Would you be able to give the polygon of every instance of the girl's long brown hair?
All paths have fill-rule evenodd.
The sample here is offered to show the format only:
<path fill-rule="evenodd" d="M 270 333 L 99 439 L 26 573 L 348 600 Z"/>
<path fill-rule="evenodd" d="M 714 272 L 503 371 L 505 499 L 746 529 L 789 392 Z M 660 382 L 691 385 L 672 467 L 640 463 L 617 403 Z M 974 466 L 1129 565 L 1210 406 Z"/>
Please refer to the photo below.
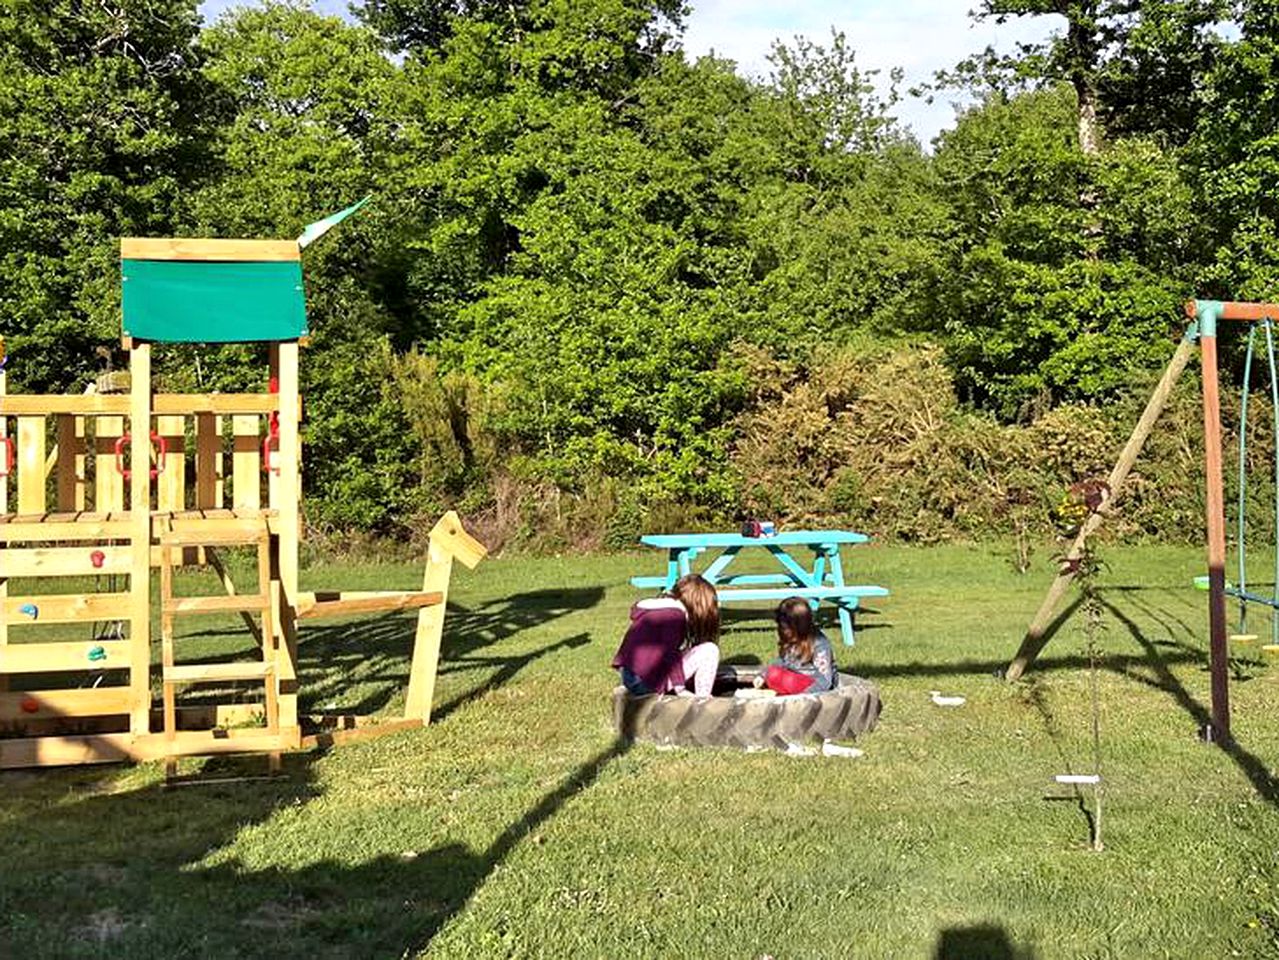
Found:
<path fill-rule="evenodd" d="M 801 663 L 810 663 L 813 658 L 814 643 L 816 638 L 816 628 L 808 601 L 799 597 L 793 597 L 782 601 L 774 615 L 778 630 L 778 648 L 780 656 L 794 655 Z"/>
<path fill-rule="evenodd" d="M 688 614 L 688 638 L 690 645 L 706 642 L 716 642 L 719 634 L 720 622 L 718 599 L 714 587 L 700 575 L 692 574 L 680 578 L 671 590 L 671 596 L 683 604 Z"/>

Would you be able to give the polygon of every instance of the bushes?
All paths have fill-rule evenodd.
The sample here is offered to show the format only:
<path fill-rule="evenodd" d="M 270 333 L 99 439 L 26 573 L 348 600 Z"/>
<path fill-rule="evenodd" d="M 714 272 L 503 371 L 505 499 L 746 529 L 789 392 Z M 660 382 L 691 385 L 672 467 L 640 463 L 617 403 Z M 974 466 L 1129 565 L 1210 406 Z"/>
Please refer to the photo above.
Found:
<path fill-rule="evenodd" d="M 802 368 L 775 363 L 760 384 L 756 407 L 742 417 L 731 462 L 741 479 L 744 510 L 797 526 L 848 526 L 884 537 L 920 542 L 1002 535 L 1051 536 L 1050 510 L 1070 484 L 1088 477 L 1107 476 L 1145 401 L 1148 384 L 1135 385 L 1127 399 L 1104 408 L 1079 404 L 1056 407 L 1026 426 L 1004 425 L 958 405 L 953 378 L 938 346 L 911 345 L 831 353 Z M 1202 522 L 1202 443 L 1197 388 L 1188 376 L 1150 439 L 1125 492 L 1123 506 L 1109 528 L 1123 535 L 1150 535 L 1191 542 L 1200 538 Z M 1273 453 L 1269 415 L 1258 413 L 1249 425 L 1252 450 L 1250 521 L 1267 532 L 1273 524 L 1267 513 L 1272 482 L 1260 476 Z M 1238 402 L 1227 399 L 1225 428 L 1233 430 Z"/>

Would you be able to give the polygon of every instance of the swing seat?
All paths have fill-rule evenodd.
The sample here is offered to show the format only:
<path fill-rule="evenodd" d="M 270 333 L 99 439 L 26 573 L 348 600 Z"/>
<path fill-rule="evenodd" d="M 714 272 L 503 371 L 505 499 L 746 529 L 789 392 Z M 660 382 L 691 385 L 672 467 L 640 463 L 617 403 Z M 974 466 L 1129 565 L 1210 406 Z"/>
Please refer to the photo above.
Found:
<path fill-rule="evenodd" d="M 1264 652 L 1272 654 L 1279 653 L 1279 644 L 1267 643 L 1269 644 L 1263 644 L 1260 649 Z"/>
<path fill-rule="evenodd" d="M 1259 638 L 1257 634 L 1252 634 L 1236 633 L 1228 636 L 1229 642 L 1244 643 L 1251 643 L 1256 642 Z"/>

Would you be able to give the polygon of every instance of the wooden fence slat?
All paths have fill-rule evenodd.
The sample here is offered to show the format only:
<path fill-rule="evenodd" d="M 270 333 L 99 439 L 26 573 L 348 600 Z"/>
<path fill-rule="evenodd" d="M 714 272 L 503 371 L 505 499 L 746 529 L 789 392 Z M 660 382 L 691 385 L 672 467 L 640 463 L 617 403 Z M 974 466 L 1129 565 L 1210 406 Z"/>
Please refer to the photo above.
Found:
<path fill-rule="evenodd" d="M 124 432 L 124 419 L 117 416 L 102 416 L 95 419 L 94 426 L 94 443 L 95 461 L 94 465 L 95 485 L 94 511 L 102 513 L 124 510 L 124 480 L 117 468 L 115 456 L 115 443 Z"/>
<path fill-rule="evenodd" d="M 17 468 L 18 474 L 18 512 L 23 513 L 43 513 L 46 508 L 46 487 L 45 472 L 46 448 L 45 421 L 43 417 L 18 417 L 18 448 Z"/>
<path fill-rule="evenodd" d="M 233 453 L 232 458 L 233 508 L 260 508 L 261 500 L 260 453 L 261 436 L 259 416 L 253 415 L 235 415 L 233 419 Z"/>

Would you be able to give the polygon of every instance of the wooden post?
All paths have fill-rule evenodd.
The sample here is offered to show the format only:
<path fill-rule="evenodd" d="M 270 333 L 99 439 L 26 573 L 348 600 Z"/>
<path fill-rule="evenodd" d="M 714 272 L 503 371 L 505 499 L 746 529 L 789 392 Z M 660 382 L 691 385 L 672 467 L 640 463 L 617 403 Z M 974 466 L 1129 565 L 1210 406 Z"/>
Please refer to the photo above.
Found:
<path fill-rule="evenodd" d="M 439 659 L 452 563 L 455 557 L 471 569 L 487 554 L 487 549 L 466 532 L 456 512 L 450 511 L 432 528 L 429 540 L 428 558 L 422 590 L 441 594 L 440 602 L 421 609 L 418 620 L 405 711 L 405 719 L 419 719 L 425 724 L 429 723 Z"/>
<path fill-rule="evenodd" d="M 17 441 L 18 447 L 17 467 L 18 473 L 18 512 L 22 514 L 40 514 L 46 511 L 46 476 L 45 471 L 46 449 L 45 417 L 17 417 L 18 431 Z"/>
<path fill-rule="evenodd" d="M 1201 348 L 1205 458 L 1207 543 L 1209 588 L 1210 674 L 1213 739 L 1222 742 L 1229 740 L 1230 732 L 1226 622 L 1225 574 L 1225 523 L 1216 324 L 1216 316 L 1209 312 L 1201 316 Z"/>
<path fill-rule="evenodd" d="M 56 483 L 58 510 L 66 512 L 81 511 L 85 509 L 84 477 L 84 417 L 61 413 L 57 418 L 57 460 Z"/>
<path fill-rule="evenodd" d="M 130 574 L 130 730 L 135 737 L 149 733 L 150 700 L 150 606 L 151 528 L 150 503 L 151 345 L 135 342 L 130 353 L 131 382 L 129 459 L 130 463 L 130 543 L 131 551 Z"/>
<path fill-rule="evenodd" d="M 1088 539 L 1101 525 L 1106 515 L 1112 509 L 1133 466 L 1163 411 L 1174 387 L 1195 351 L 1195 340 L 1189 333 L 1179 344 L 1108 478 L 1109 499 L 1103 508 L 1086 519 L 1062 562 L 1057 574 L 1028 629 L 1014 658 L 1005 672 L 1006 679 L 1012 682 L 1020 678 L 1046 644 L 1045 634 L 1052 620 L 1054 612 L 1068 590 L 1076 574 L 1076 562 L 1082 556 Z"/>
<path fill-rule="evenodd" d="M 7 576 L 0 576 L 0 659 L 4 654 L 4 648 L 8 643 L 8 619 L 5 610 L 8 593 Z M 0 478 L 0 514 L 7 514 L 9 507 L 9 485 L 10 479 L 7 474 Z M 0 458 L 7 458 L 8 417 L 0 412 Z M 4 365 L 0 363 L 0 403 L 7 392 L 6 371 Z M 0 672 L 0 693 L 7 691 L 9 687 L 8 676 Z M 0 336 L 0 361 L 7 356 L 4 339 Z"/>
<path fill-rule="evenodd" d="M 298 598 L 299 574 L 301 451 L 299 430 L 300 408 L 298 369 L 298 343 L 294 340 L 272 345 L 273 365 L 279 372 L 279 462 L 277 535 L 275 539 L 275 562 L 277 578 L 272 592 L 279 602 L 273 609 L 273 620 L 279 631 L 279 641 L 276 646 L 276 681 L 279 685 L 278 709 L 281 738 L 293 738 L 285 744 L 292 749 L 301 746 L 297 699 L 297 639 L 296 606 Z"/>

